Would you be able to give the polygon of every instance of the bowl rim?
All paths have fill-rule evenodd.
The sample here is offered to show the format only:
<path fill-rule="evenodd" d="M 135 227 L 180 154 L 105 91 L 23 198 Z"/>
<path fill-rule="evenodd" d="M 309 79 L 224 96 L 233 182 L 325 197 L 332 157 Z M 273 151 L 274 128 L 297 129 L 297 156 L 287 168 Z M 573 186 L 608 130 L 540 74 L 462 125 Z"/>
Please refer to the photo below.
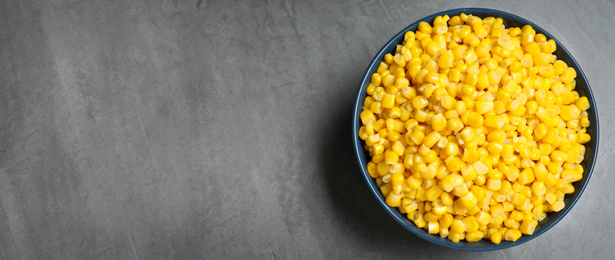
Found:
<path fill-rule="evenodd" d="M 588 80 L 578 63 L 570 52 L 551 34 L 536 24 L 522 17 L 503 11 L 484 8 L 458 8 L 434 13 L 416 21 L 404 28 L 387 41 L 370 62 L 363 76 L 357 92 L 354 104 L 352 121 L 353 142 L 356 159 L 359 164 L 362 175 L 371 192 L 379 203 L 392 218 L 406 229 L 420 237 L 435 244 L 455 249 L 471 251 L 490 251 L 508 248 L 528 242 L 549 230 L 567 215 L 580 197 L 588 184 L 597 159 L 599 140 L 599 123 L 596 103 Z M 412 224 L 407 222 L 407 218 L 396 209 L 387 205 L 383 196 L 366 169 L 367 162 L 363 160 L 361 156 L 365 151 L 358 136 L 358 131 L 361 125 L 359 115 L 362 110 L 363 99 L 361 97 L 371 78 L 370 71 L 382 61 L 385 54 L 390 52 L 391 46 L 398 44 L 408 30 L 416 31 L 419 23 L 424 21 L 430 23 L 438 16 L 448 15 L 452 16 L 463 13 L 472 14 L 481 17 L 498 17 L 518 23 L 531 25 L 537 33 L 542 33 L 549 39 L 553 39 L 558 47 L 570 61 L 568 65 L 575 68 L 577 75 L 577 80 L 581 79 L 586 85 L 586 96 L 590 103 L 589 119 L 596 129 L 591 139 L 595 143 L 591 157 L 584 160 L 590 160 L 589 169 L 584 170 L 584 178 L 586 178 L 578 192 L 559 214 L 557 218 L 539 229 L 532 235 L 524 235 L 515 242 L 505 241 L 497 245 L 493 244 L 486 246 L 470 246 L 465 242 L 455 243 L 448 240 L 444 241 L 434 235 L 428 233 Z M 369 154 L 365 157 L 369 159 Z"/>

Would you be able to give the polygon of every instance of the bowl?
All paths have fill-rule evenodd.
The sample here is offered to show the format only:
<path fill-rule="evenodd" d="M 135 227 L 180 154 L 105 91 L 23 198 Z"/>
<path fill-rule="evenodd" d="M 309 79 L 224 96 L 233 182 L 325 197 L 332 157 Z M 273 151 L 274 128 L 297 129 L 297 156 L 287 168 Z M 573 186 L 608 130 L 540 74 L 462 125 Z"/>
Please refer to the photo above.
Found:
<path fill-rule="evenodd" d="M 361 81 L 356 97 L 352 121 L 353 143 L 356 156 L 362 175 L 374 197 L 389 215 L 403 227 L 418 236 L 430 242 L 450 248 L 473 251 L 487 251 L 504 249 L 525 243 L 541 235 L 556 225 L 574 206 L 586 187 L 593 171 L 597 156 L 599 136 L 598 114 L 595 101 L 587 78 L 569 51 L 552 35 L 537 25 L 521 17 L 503 11 L 480 8 L 460 8 L 441 12 L 433 14 L 413 23 L 399 32 L 384 45 L 370 63 Z M 576 90 L 580 95 L 588 98 L 591 106 L 588 110 L 590 125 L 586 132 L 592 137 L 591 141 L 585 144 L 586 149 L 585 158 L 581 164 L 585 169 L 583 178 L 573 184 L 575 189 L 574 193 L 566 195 L 564 201 L 566 205 L 561 211 L 547 213 L 547 218 L 539 223 L 533 235 L 524 235 L 515 242 L 503 241 L 497 245 L 486 239 L 476 242 L 462 241 L 455 243 L 438 235 L 429 234 L 426 230 L 419 228 L 396 208 L 388 206 L 375 181 L 368 173 L 366 166 L 370 159 L 369 153 L 364 149 L 364 143 L 358 136 L 358 131 L 361 126 L 360 115 L 366 95 L 366 89 L 371 80 L 371 75 L 376 72 L 379 64 L 386 54 L 395 52 L 396 45 L 403 43 L 405 31 L 417 31 L 419 22 L 425 21 L 431 24 L 436 17 L 447 15 L 451 17 L 462 13 L 469 14 L 483 18 L 492 16 L 502 18 L 506 27 L 521 27 L 527 24 L 531 25 L 537 33 L 542 33 L 549 39 L 553 39 L 557 45 L 557 50 L 553 53 L 561 60 L 577 71 Z"/>

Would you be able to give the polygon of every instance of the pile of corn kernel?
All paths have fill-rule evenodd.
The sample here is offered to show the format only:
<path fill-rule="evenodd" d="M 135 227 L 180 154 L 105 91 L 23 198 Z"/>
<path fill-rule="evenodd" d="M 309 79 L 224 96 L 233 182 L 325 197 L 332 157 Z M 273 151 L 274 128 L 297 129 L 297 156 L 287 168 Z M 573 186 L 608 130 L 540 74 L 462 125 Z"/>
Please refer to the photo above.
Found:
<path fill-rule="evenodd" d="M 502 18 L 483 18 L 462 14 L 454 17 L 442 16 L 435 18 L 432 25 L 421 21 L 416 32 L 407 31 L 403 44 L 398 46 L 394 54 L 387 54 L 371 78 L 360 119 L 363 124 L 358 133 L 372 159 L 367 166 L 368 172 L 376 181 L 389 206 L 397 208 L 419 227 L 455 242 L 463 240 L 471 242 L 487 239 L 498 245 L 502 240 L 515 241 L 525 234 L 530 236 L 547 213 L 564 209 L 564 195 L 574 192 L 573 182 L 582 180 L 585 144 L 592 138 L 587 134 L 589 101 L 574 90 L 576 71 L 552 54 L 556 49 L 555 41 L 535 32 L 531 26 L 505 28 Z"/>

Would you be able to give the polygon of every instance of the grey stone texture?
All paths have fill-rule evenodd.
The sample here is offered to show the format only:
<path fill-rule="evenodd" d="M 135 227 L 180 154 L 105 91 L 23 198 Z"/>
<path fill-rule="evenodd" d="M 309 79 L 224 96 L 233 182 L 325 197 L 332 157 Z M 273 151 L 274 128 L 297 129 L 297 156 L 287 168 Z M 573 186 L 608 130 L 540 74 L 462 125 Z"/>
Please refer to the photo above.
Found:
<path fill-rule="evenodd" d="M 398 1 L 212 1 L 208 0 L 172 1 L 9 0 L 0 2 L 0 259 L 479 259 L 614 259 L 615 177 L 610 171 L 615 167 L 615 97 L 613 93 L 615 25 L 615 3 L 611 1 Z M 350 124 L 353 103 L 360 79 L 371 59 L 390 37 L 411 23 L 432 13 L 460 7 L 487 7 L 510 12 L 531 20 L 550 32 L 570 50 L 586 73 L 598 102 L 602 138 L 597 166 L 585 193 L 568 215 L 553 229 L 526 244 L 500 251 L 478 253 L 453 250 L 428 243 L 408 232 L 388 216 L 369 193 L 359 171 L 352 149 Z"/>

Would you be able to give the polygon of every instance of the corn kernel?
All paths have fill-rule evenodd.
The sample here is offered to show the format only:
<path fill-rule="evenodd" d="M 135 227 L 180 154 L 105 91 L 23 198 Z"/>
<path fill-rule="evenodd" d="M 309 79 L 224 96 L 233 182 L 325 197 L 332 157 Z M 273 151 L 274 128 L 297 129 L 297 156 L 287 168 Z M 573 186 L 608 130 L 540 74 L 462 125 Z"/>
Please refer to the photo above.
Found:
<path fill-rule="evenodd" d="M 386 197 L 386 204 L 392 207 L 397 207 L 400 205 L 401 197 L 399 194 L 395 194 L 392 192 L 390 192 Z"/>
<path fill-rule="evenodd" d="M 446 165 L 450 172 L 458 172 L 465 165 L 461 159 L 455 156 L 451 156 L 445 160 Z"/>
<path fill-rule="evenodd" d="M 490 239 L 492 243 L 496 244 L 496 245 L 501 243 L 502 235 L 501 233 L 496 231 L 492 234 Z"/>
<path fill-rule="evenodd" d="M 520 238 L 522 234 L 519 230 L 515 229 L 508 229 L 504 237 L 505 240 L 514 242 L 515 241 Z"/>
<path fill-rule="evenodd" d="M 531 220 L 527 219 L 529 220 L 523 220 L 523 221 L 519 229 L 521 233 L 528 235 L 532 235 L 533 234 L 538 223 L 536 220 Z"/>
<path fill-rule="evenodd" d="M 475 232 L 468 233 L 466 236 L 466 240 L 469 242 L 476 242 L 482 240 L 484 236 L 484 233 L 480 231 L 473 231 Z"/>
<path fill-rule="evenodd" d="M 448 192 L 452 191 L 455 186 L 456 186 L 455 183 L 454 177 L 452 175 L 448 175 L 438 183 L 439 187 L 446 192 Z"/>

